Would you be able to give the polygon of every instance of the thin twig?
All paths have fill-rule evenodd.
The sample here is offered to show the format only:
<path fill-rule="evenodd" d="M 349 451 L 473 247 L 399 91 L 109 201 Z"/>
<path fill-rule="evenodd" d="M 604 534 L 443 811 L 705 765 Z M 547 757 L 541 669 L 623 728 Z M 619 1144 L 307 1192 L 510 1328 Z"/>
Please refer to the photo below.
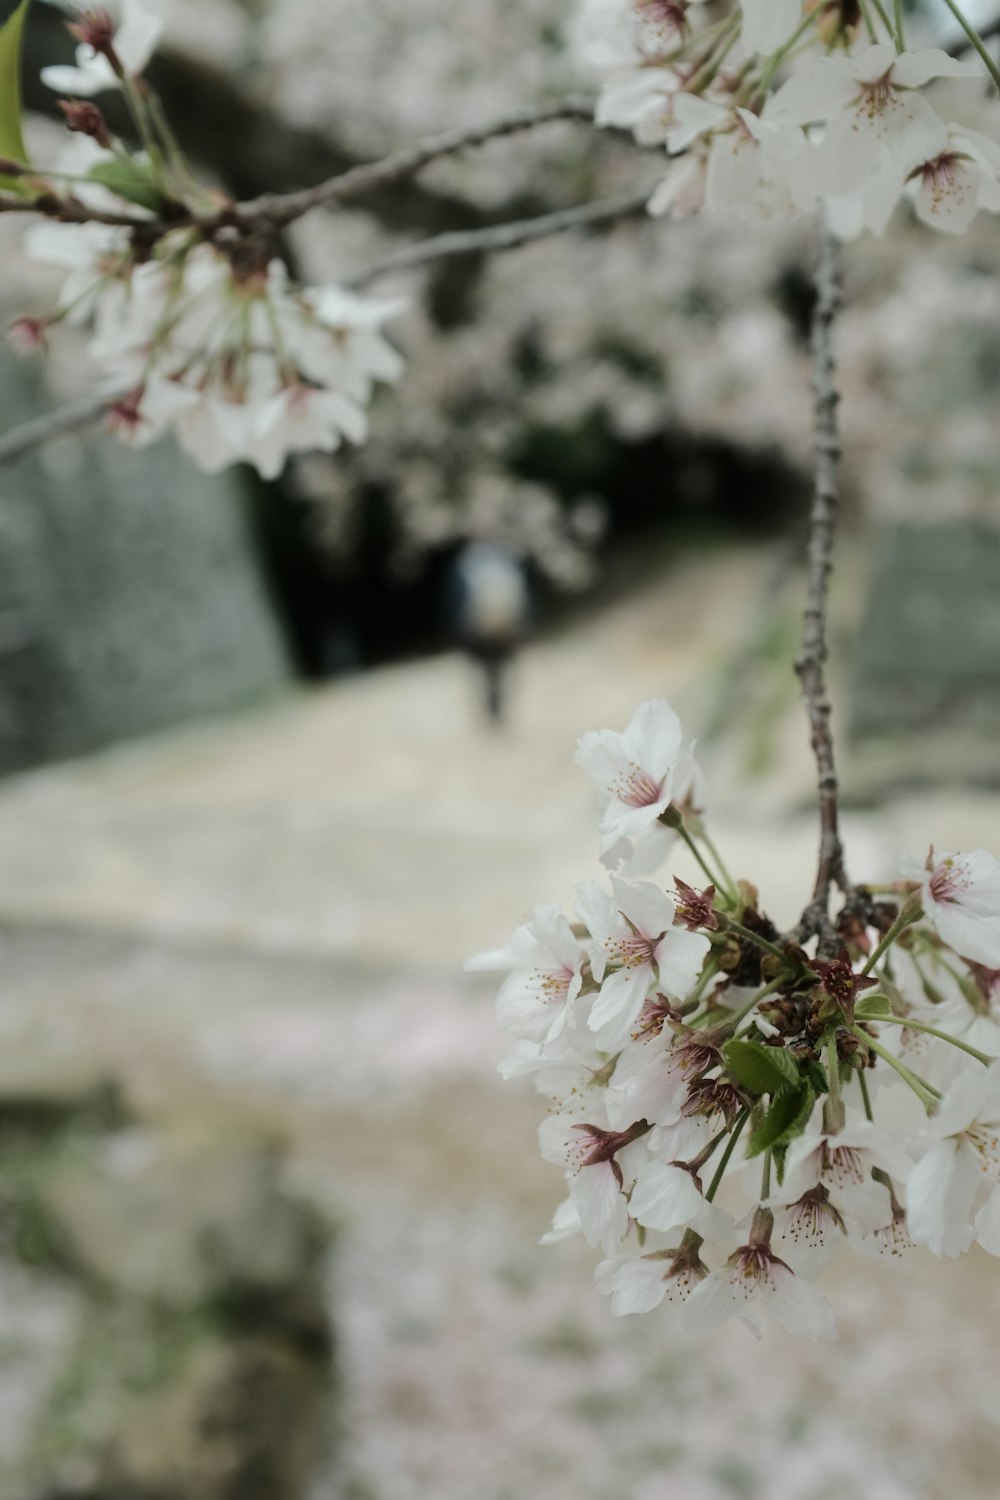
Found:
<path fill-rule="evenodd" d="M 96 397 L 90 395 L 46 415 L 19 425 L 0 437 L 0 468 L 12 464 L 52 439 L 78 430 L 96 421 L 116 398 L 116 393 Z"/>
<path fill-rule="evenodd" d="M 344 284 L 351 289 L 358 289 L 391 272 L 413 269 L 442 258 L 481 253 L 498 253 L 567 231 L 594 226 L 637 215 L 644 210 L 653 190 L 651 184 L 628 193 L 525 220 L 512 222 L 477 230 L 447 232 L 406 247 L 374 262 L 363 271 L 347 279 Z"/>
<path fill-rule="evenodd" d="M 831 725 L 832 708 L 826 681 L 828 596 L 839 499 L 837 470 L 840 453 L 837 391 L 832 332 L 842 300 L 839 244 L 825 225 L 822 229 L 816 279 L 816 300 L 812 322 L 813 390 L 815 401 L 815 488 L 809 526 L 807 602 L 804 611 L 802 645 L 795 667 L 800 678 L 809 719 L 818 775 L 820 842 L 817 873 L 811 904 L 805 909 L 798 931 L 802 942 L 815 931 L 826 945 L 834 939 L 828 916 L 830 887 L 835 883 L 848 890 L 839 825 L 838 785 Z"/>
<path fill-rule="evenodd" d="M 581 96 L 571 96 L 554 103 L 516 110 L 484 126 L 457 129 L 430 136 L 413 147 L 405 148 L 377 161 L 352 168 L 310 188 L 286 194 L 268 194 L 234 205 L 228 215 L 229 221 L 244 223 L 263 220 L 274 227 L 286 224 L 317 207 L 338 202 L 413 175 L 431 162 L 473 147 L 545 124 L 563 120 L 581 120 L 593 123 L 594 100 Z"/>
<path fill-rule="evenodd" d="M 141 230 L 156 237 L 177 226 L 181 219 L 162 220 L 93 207 L 72 196 L 62 197 L 53 192 L 46 191 L 33 198 L 0 193 L 0 213 L 14 213 L 31 214 L 61 222 L 74 224 L 95 223 L 115 227 Z"/>
<path fill-rule="evenodd" d="M 269 193 L 240 203 L 227 202 L 221 209 L 205 214 L 179 202 L 168 204 L 169 212 L 148 218 L 90 207 L 71 195 L 64 197 L 46 190 L 33 199 L 0 194 L 0 212 L 29 212 L 65 223 L 95 222 L 129 228 L 141 228 L 154 240 L 178 227 L 192 225 L 205 234 L 228 226 L 271 233 L 316 208 L 344 200 L 411 176 L 433 161 L 488 142 L 558 121 L 594 121 L 594 100 L 585 96 L 573 95 L 549 104 L 515 110 L 485 125 L 444 131 L 374 162 L 359 165 L 310 188 L 284 194 Z"/>
<path fill-rule="evenodd" d="M 942 44 L 942 49 L 952 56 L 959 56 L 972 49 L 973 44 L 967 35 L 957 36 Z M 976 27 L 977 34 L 983 42 L 996 38 L 1000 33 L 1000 15 L 989 22 Z"/>

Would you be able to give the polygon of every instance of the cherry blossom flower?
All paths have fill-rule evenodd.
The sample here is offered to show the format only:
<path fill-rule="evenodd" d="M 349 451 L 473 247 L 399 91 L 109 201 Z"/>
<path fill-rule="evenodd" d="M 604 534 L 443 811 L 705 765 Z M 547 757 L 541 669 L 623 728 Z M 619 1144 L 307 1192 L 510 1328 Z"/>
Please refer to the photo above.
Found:
<path fill-rule="evenodd" d="M 602 840 L 600 859 L 605 868 L 631 880 L 644 878 L 662 867 L 677 839 L 676 829 L 656 820 L 637 836 Z M 703 771 L 695 756 L 696 747 L 693 742 L 684 751 L 674 770 L 671 805 L 685 817 L 702 818 L 707 806 L 707 792 Z"/>
<path fill-rule="evenodd" d="M 848 1236 L 853 1247 L 861 1254 L 877 1259 L 898 1259 L 915 1246 L 909 1231 L 906 1213 L 893 1194 L 890 1215 L 885 1224 L 862 1236 L 858 1236 L 849 1229 Z"/>
<path fill-rule="evenodd" d="M 40 222 L 30 226 L 24 234 L 22 244 L 26 255 L 32 260 L 61 267 L 69 272 L 60 292 L 58 316 L 73 325 L 83 324 L 103 306 L 109 309 L 113 304 L 115 316 L 120 311 L 123 285 L 130 279 L 132 264 L 127 234 L 123 229 L 97 223 L 67 224 Z"/>
<path fill-rule="evenodd" d="M 588 1023 L 602 1049 L 612 1051 L 624 1045 L 641 1010 L 654 976 L 667 995 L 684 996 L 692 988 L 711 945 L 706 936 L 674 926 L 675 905 L 663 891 L 646 882 L 630 884 L 611 876 L 611 896 L 597 882 L 578 887 L 577 912 L 592 937 L 588 946 L 594 978 L 602 987 L 589 1012 Z"/>
<path fill-rule="evenodd" d="M 682 1309 L 681 1323 L 689 1332 L 705 1334 L 735 1315 L 759 1334 L 760 1326 L 759 1309 L 764 1310 L 789 1332 L 816 1340 L 836 1338 L 836 1325 L 832 1309 L 826 1297 L 806 1279 L 797 1274 L 762 1241 L 753 1240 L 734 1251 L 725 1267 L 711 1273 L 694 1288 Z"/>
<path fill-rule="evenodd" d="M 578 1209 L 572 1198 L 566 1198 L 555 1211 L 550 1229 L 541 1237 L 539 1243 L 543 1245 L 558 1243 L 582 1233 L 582 1226 Z"/>
<path fill-rule="evenodd" d="M 609 1256 L 616 1251 L 628 1230 L 629 1214 L 626 1197 L 647 1154 L 641 1138 L 648 1128 L 642 1125 L 623 1132 L 612 1132 L 587 1122 L 569 1121 L 556 1115 L 543 1122 L 538 1132 L 543 1158 L 566 1167 L 569 1177 L 570 1199 L 578 1215 L 583 1236 L 593 1246 L 600 1245 Z"/>
<path fill-rule="evenodd" d="M 670 805 L 674 792 L 676 773 L 683 754 L 683 731 L 677 714 L 664 699 L 653 699 L 638 706 L 623 734 L 610 730 L 591 731 L 580 736 L 574 757 L 608 799 L 599 824 L 603 850 L 621 838 L 631 839 L 647 830 Z"/>
<path fill-rule="evenodd" d="M 381 334 L 381 326 L 402 304 L 358 297 L 335 286 L 302 289 L 290 282 L 286 267 L 277 259 L 256 270 L 238 269 L 217 246 L 194 243 L 189 232 L 180 229 L 162 237 L 153 256 L 137 259 L 126 231 L 89 223 L 81 225 L 43 224 L 30 229 L 23 242 L 30 257 L 70 267 L 55 318 L 94 325 L 90 351 L 112 390 L 127 389 L 130 397 L 111 414 L 115 432 L 134 447 L 143 447 L 172 428 L 182 447 L 202 469 L 213 471 L 240 460 L 252 462 L 266 478 L 276 477 L 291 452 L 335 450 L 343 440 L 362 443 L 368 430 L 364 410 L 376 382 L 396 380 L 402 371 L 402 359 Z"/>
<path fill-rule="evenodd" d="M 768 1205 L 775 1213 L 774 1246 L 781 1259 L 797 1274 L 812 1279 L 823 1271 L 846 1241 L 847 1227 L 841 1214 L 831 1201 L 828 1190 L 819 1183 L 794 1201 L 781 1201 L 777 1198 L 768 1199 Z"/>
<path fill-rule="evenodd" d="M 992 1255 L 1000 1255 L 1000 1090 L 1000 1063 L 989 1066 L 964 1068 L 953 1081 L 927 1125 L 933 1144 L 914 1168 L 909 1181 L 907 1214 L 910 1236 L 936 1254 L 954 1257 L 968 1249 L 974 1238 Z M 986 1197 L 973 1217 L 975 1204 L 982 1191 Z"/>
<path fill-rule="evenodd" d="M 8 330 L 8 340 L 15 351 L 22 355 L 28 355 L 47 348 L 46 334 L 48 325 L 45 319 L 27 316 L 23 316 L 13 321 Z"/>
<path fill-rule="evenodd" d="M 799 118 L 785 111 L 780 96 L 769 96 L 760 115 L 722 100 L 681 92 L 674 97 L 671 122 L 666 130 L 666 145 L 672 153 L 687 152 L 699 141 L 705 151 L 704 203 L 707 208 L 745 218 L 788 217 L 816 206 L 815 151 L 810 149 Z M 650 213 L 662 212 L 661 186 L 650 202 Z"/>
<path fill-rule="evenodd" d="M 983 848 L 967 853 L 929 854 L 923 870 L 918 869 L 913 861 L 906 862 L 905 872 L 921 879 L 924 913 L 943 941 L 964 958 L 993 969 L 1000 968 L 1000 863 Z"/>
<path fill-rule="evenodd" d="M 936 156 L 916 166 L 910 174 L 906 185 L 911 189 L 916 215 L 929 226 L 946 232 L 960 234 L 966 230 L 979 210 L 1000 212 L 1000 145 L 978 132 L 962 126 L 949 125 L 947 144 Z"/>
<path fill-rule="evenodd" d="M 480 954 L 465 961 L 466 971 L 511 969 L 497 996 L 497 1018 L 500 1025 L 514 1036 L 545 1042 L 562 1031 L 582 984 L 582 956 L 580 946 L 559 906 L 543 905 L 535 908 L 530 921 L 517 929 L 505 949 Z"/>
<path fill-rule="evenodd" d="M 947 144 L 947 127 L 919 89 L 937 77 L 976 77 L 977 66 L 950 57 L 938 48 L 897 54 L 890 43 L 876 43 L 854 58 L 824 57 L 795 72 L 776 94 L 773 104 L 785 120 L 805 124 L 827 120 L 826 133 L 817 155 L 825 194 L 851 193 L 887 160 L 909 169 L 939 153 Z"/>
<path fill-rule="evenodd" d="M 104 50 L 83 39 L 76 49 L 76 66 L 53 65 L 43 68 L 40 75 L 43 83 L 55 92 L 76 97 L 89 97 L 119 86 L 120 78 L 108 56 L 110 50 L 126 75 L 137 76 L 143 72 L 157 45 L 162 29 L 162 20 L 139 0 L 121 0 L 121 24 L 115 29 L 109 46 Z M 85 37 L 87 33 L 85 27 L 77 32 Z"/>
<path fill-rule="evenodd" d="M 690 1168 L 679 1162 L 664 1163 L 651 1158 L 640 1169 L 629 1202 L 630 1216 L 646 1228 L 664 1231 L 690 1227 L 705 1239 L 715 1244 L 733 1243 L 731 1216 L 705 1200 L 699 1182 Z"/>
<path fill-rule="evenodd" d="M 855 239 L 865 228 L 879 237 L 884 234 L 897 204 L 906 196 L 912 201 L 917 215 L 926 225 L 946 233 L 963 234 L 979 211 L 1000 212 L 1000 147 L 986 136 L 967 127 L 949 123 L 945 140 L 930 158 L 909 168 L 888 162 L 866 178 L 852 193 L 825 199 L 832 229 L 842 239 Z"/>
<path fill-rule="evenodd" d="M 791 1143 L 786 1154 L 783 1187 L 774 1196 L 775 1203 L 791 1204 L 820 1184 L 826 1190 L 830 1204 L 843 1220 L 862 1234 L 870 1232 L 888 1221 L 890 1201 L 888 1187 L 872 1177 L 872 1169 L 878 1169 L 898 1181 L 906 1182 L 912 1167 L 911 1161 L 886 1134 L 869 1121 L 861 1120 L 847 1126 L 837 1134 L 805 1132 Z"/>
<path fill-rule="evenodd" d="M 630 129 L 639 144 L 649 146 L 664 144 L 674 119 L 674 99 L 681 85 L 678 73 L 668 68 L 637 67 L 616 73 L 603 87 L 595 109 L 595 122 L 598 126 Z"/>
<path fill-rule="evenodd" d="M 665 1300 L 675 1307 L 679 1307 L 709 1272 L 695 1249 L 656 1250 L 645 1254 L 619 1256 L 602 1261 L 596 1269 L 595 1278 L 598 1289 L 610 1296 L 612 1315 L 621 1316 L 651 1311 Z"/>
<path fill-rule="evenodd" d="M 628 1047 L 622 1053 L 608 1088 L 607 1103 L 609 1118 L 620 1127 L 642 1117 L 655 1125 L 671 1125 L 680 1120 L 692 1081 L 721 1061 L 721 1053 L 697 1032 L 682 1040 L 666 1027 L 660 1034 Z"/>

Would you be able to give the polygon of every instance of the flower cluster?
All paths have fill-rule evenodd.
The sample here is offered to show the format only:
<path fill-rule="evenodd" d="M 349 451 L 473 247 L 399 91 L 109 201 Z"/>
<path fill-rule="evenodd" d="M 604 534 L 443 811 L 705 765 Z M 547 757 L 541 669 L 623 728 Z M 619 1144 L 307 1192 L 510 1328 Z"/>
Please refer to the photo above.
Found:
<path fill-rule="evenodd" d="M 380 326 L 399 304 L 359 298 L 335 286 L 301 289 L 290 282 L 284 263 L 274 259 L 252 269 L 236 266 L 221 247 L 200 242 L 197 235 L 181 229 L 161 240 L 146 259 L 129 231 L 97 224 L 67 225 L 42 223 L 28 230 L 24 243 L 32 258 L 69 268 L 58 310 L 35 329 L 40 332 L 56 318 L 92 326 L 91 355 L 105 374 L 109 391 L 122 393 L 109 409 L 108 424 L 128 443 L 141 448 L 172 428 L 185 452 L 203 469 L 213 471 L 240 459 L 254 464 L 266 478 L 278 475 L 289 452 L 334 450 L 343 437 L 358 443 L 366 436 L 365 408 L 376 380 L 391 381 L 402 372 L 401 357 L 380 333 Z"/>
<path fill-rule="evenodd" d="M 365 410 L 376 382 L 397 380 L 403 361 L 380 329 L 403 304 L 360 297 L 337 285 L 304 288 L 293 283 L 283 262 L 273 256 L 266 232 L 218 218 L 219 205 L 194 183 L 166 122 L 137 82 L 159 34 L 159 23 L 135 0 L 125 0 L 120 28 L 105 10 L 88 12 L 70 28 L 80 40 L 75 67 L 44 68 L 42 79 L 55 89 L 86 97 L 62 104 L 68 127 L 86 138 L 74 160 L 75 201 L 85 222 L 40 222 L 28 228 L 23 244 L 29 258 L 65 268 L 68 273 L 57 307 L 46 316 L 20 318 L 10 332 L 15 346 L 25 352 L 44 344 L 48 329 L 61 321 L 91 329 L 90 351 L 109 397 L 108 426 L 132 446 L 143 447 L 171 429 L 190 458 L 210 472 L 237 461 L 252 462 L 264 477 L 276 477 L 290 453 L 335 450 L 344 438 L 359 444 L 368 431 Z M 90 95 L 120 87 L 149 148 L 132 155 L 112 135 Z M 153 227 L 153 215 L 169 208 L 182 220 L 176 228 Z"/>
<path fill-rule="evenodd" d="M 517 1041 L 503 1076 L 531 1075 L 551 1106 L 540 1132 L 542 1154 L 565 1171 L 568 1192 L 543 1243 L 578 1234 L 605 1253 L 596 1276 L 615 1313 L 646 1312 L 667 1300 L 686 1329 L 703 1333 L 734 1315 L 756 1330 L 763 1310 L 792 1332 L 819 1339 L 835 1336 L 834 1312 L 815 1280 L 840 1248 L 894 1258 L 918 1242 L 937 1254 L 956 1255 L 975 1242 L 1000 1255 L 1000 864 L 986 852 L 934 854 L 889 886 L 852 888 L 833 932 L 813 956 L 769 922 L 751 885 L 731 878 L 707 834 L 695 760 L 671 706 L 656 699 L 640 706 L 623 734 L 606 730 L 582 737 L 576 757 L 605 798 L 599 831 L 608 877 L 578 887 L 574 925 L 556 905 L 538 906 L 504 949 L 468 960 L 469 969 L 508 970 L 496 1001 L 499 1022 Z M 662 857 L 677 837 L 696 855 L 710 882 L 701 890 L 675 878 L 672 891 L 625 873 L 636 859 Z M 921 1111 L 906 1129 L 883 1117 L 883 1089 L 907 1088 Z"/>
<path fill-rule="evenodd" d="M 935 48 L 907 49 L 901 16 L 891 24 L 881 5 L 863 6 L 852 0 L 735 0 L 722 20 L 700 0 L 584 0 L 579 29 L 584 49 L 605 78 L 596 111 L 597 123 L 631 130 L 642 145 L 664 146 L 671 159 L 668 172 L 650 200 L 650 212 L 679 217 L 703 207 L 744 217 L 790 217 L 824 207 L 832 228 L 843 238 L 884 231 L 896 205 L 906 194 L 923 222 L 948 232 L 964 232 L 979 209 L 1000 212 L 1000 147 L 991 138 L 938 112 L 927 90 L 937 80 L 981 77 L 981 66 Z"/>

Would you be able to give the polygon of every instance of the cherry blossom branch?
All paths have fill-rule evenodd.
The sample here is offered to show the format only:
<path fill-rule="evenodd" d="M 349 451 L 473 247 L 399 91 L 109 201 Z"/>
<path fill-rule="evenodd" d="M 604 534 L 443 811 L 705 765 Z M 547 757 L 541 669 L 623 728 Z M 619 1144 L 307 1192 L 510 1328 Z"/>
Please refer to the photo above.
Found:
<path fill-rule="evenodd" d="M 0 194 L 0 213 L 34 214 L 60 222 L 77 224 L 90 223 L 141 230 L 155 237 L 184 222 L 183 217 L 160 221 L 132 214 L 95 208 L 72 196 L 61 197 L 51 192 L 45 192 L 34 198 Z"/>
<path fill-rule="evenodd" d="M 432 162 L 476 146 L 549 123 L 566 120 L 594 121 L 594 100 L 583 96 L 570 96 L 555 103 L 517 110 L 487 125 L 453 130 L 430 136 L 415 146 L 403 149 L 372 163 L 363 164 L 336 175 L 313 187 L 286 194 L 267 194 L 237 204 L 227 213 L 228 221 L 241 223 L 265 221 L 272 226 L 284 225 L 319 207 L 339 202 L 411 176 Z"/>
<path fill-rule="evenodd" d="M 636 215 L 644 210 L 652 189 L 648 185 L 640 190 L 527 220 L 498 225 L 481 230 L 445 233 L 394 252 L 342 283 L 355 290 L 392 271 L 412 269 L 448 256 L 505 251 L 571 229 L 591 227 Z M 97 398 L 90 397 L 17 427 L 0 438 L 0 468 L 13 463 L 52 438 L 94 422 L 121 395 L 121 391 Z"/>
<path fill-rule="evenodd" d="M 536 217 L 475 230 L 447 232 L 401 249 L 373 263 L 363 271 L 345 280 L 344 285 L 355 290 L 390 272 L 413 269 L 442 258 L 481 253 L 498 253 L 574 229 L 591 227 L 636 215 L 645 210 L 653 189 L 650 185 L 617 196 Z"/>
<path fill-rule="evenodd" d="M 24 423 L 12 429 L 0 438 L 0 468 L 12 464 L 52 439 L 78 430 L 96 421 L 121 393 L 112 393 L 99 396 L 89 395 L 41 417 Z"/>
<path fill-rule="evenodd" d="M 410 177 L 432 162 L 488 142 L 559 121 L 594 121 L 594 100 L 574 94 L 553 103 L 518 109 L 487 124 L 442 132 L 378 160 L 351 168 L 309 188 L 285 194 L 266 193 L 250 200 L 226 204 L 221 210 L 203 214 L 179 202 L 166 204 L 167 211 L 152 218 L 95 209 L 70 196 L 64 198 L 48 190 L 33 199 L 0 194 L 0 212 L 26 212 L 68 223 L 95 222 L 125 228 L 142 227 L 153 239 L 179 226 L 192 225 L 205 232 L 229 226 L 271 233 L 319 207 L 331 205 Z"/>
<path fill-rule="evenodd" d="M 1000 90 L 1000 70 L 986 46 L 983 32 L 972 25 L 954 0 L 943 0 L 966 35 L 968 46 L 976 51 L 996 85 Z"/>
<path fill-rule="evenodd" d="M 832 708 L 826 681 L 828 596 L 839 499 L 837 470 L 840 451 L 837 410 L 840 399 L 835 377 L 833 330 L 842 299 L 839 244 L 826 226 L 822 227 L 816 278 L 816 300 L 812 323 L 813 387 L 815 402 L 815 485 L 809 525 L 807 600 L 804 608 L 802 646 L 794 667 L 800 678 L 811 729 L 811 742 L 817 766 L 820 822 L 820 847 L 814 891 L 797 930 L 801 942 L 814 933 L 828 943 L 833 937 L 828 912 L 830 888 L 835 882 L 846 892 L 848 885 L 839 828 L 838 784 L 831 725 Z"/>

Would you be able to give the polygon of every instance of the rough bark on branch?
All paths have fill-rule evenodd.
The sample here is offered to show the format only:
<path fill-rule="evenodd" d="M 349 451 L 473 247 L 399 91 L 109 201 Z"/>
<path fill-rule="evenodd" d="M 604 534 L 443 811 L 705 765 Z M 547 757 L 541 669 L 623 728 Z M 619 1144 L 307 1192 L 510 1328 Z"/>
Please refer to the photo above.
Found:
<path fill-rule="evenodd" d="M 800 679 L 811 730 L 811 740 L 817 768 L 820 828 L 820 844 L 814 892 L 797 930 L 801 941 L 818 932 L 821 945 L 831 945 L 833 935 L 829 917 L 829 895 L 834 883 L 846 891 L 848 887 L 839 823 L 839 791 L 831 723 L 832 708 L 826 679 L 828 594 L 839 505 L 838 472 L 840 445 L 838 422 L 839 393 L 836 385 L 833 340 L 835 322 L 842 300 L 839 244 L 825 225 L 821 230 L 812 331 L 813 378 L 812 385 L 815 402 L 815 466 L 814 493 L 809 525 L 807 598 L 803 618 L 802 646 L 795 667 Z"/>
<path fill-rule="evenodd" d="M 357 289 L 390 272 L 413 269 L 443 258 L 465 255 L 503 252 L 570 230 L 606 224 L 643 213 L 653 190 L 650 184 L 638 190 L 533 218 L 490 227 L 480 230 L 449 232 L 403 248 L 374 263 L 345 282 L 348 287 Z"/>
<path fill-rule="evenodd" d="M 467 149 L 553 122 L 573 120 L 593 122 L 594 100 L 580 96 L 571 96 L 550 104 L 516 110 L 484 126 L 459 128 L 432 136 L 412 147 L 400 150 L 372 163 L 362 164 L 337 174 L 313 187 L 286 194 L 270 193 L 236 204 L 231 217 L 240 222 L 263 220 L 276 227 L 286 224 L 318 207 L 333 204 L 410 177 L 432 162 Z"/>

